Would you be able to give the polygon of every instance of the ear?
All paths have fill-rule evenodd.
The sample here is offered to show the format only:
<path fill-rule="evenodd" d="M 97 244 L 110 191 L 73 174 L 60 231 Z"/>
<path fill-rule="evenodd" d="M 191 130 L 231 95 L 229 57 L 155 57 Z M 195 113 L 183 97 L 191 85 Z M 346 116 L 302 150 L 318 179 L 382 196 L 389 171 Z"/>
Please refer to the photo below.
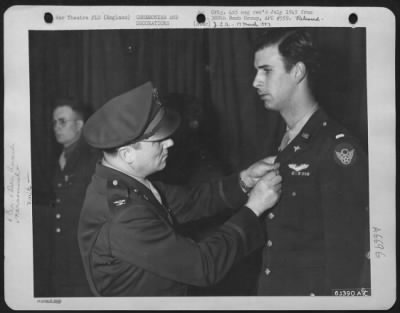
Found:
<path fill-rule="evenodd" d="M 295 77 L 296 82 L 299 83 L 306 77 L 307 72 L 305 64 L 302 62 L 297 62 L 293 67 L 294 79 Z"/>
<path fill-rule="evenodd" d="M 82 131 L 83 125 L 84 127 L 84 122 L 81 120 L 77 120 L 76 123 L 77 127 L 79 131 Z"/>
<path fill-rule="evenodd" d="M 130 164 L 135 161 L 136 154 L 134 149 L 130 146 L 125 146 L 118 149 L 118 154 L 121 159 L 127 163 Z"/>

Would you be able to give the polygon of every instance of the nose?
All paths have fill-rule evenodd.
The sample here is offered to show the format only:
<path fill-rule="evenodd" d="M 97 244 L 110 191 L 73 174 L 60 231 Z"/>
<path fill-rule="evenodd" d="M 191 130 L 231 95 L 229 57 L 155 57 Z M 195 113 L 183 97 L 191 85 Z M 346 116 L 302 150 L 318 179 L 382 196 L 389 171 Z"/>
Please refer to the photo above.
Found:
<path fill-rule="evenodd" d="M 167 149 L 173 146 L 174 145 L 174 141 L 170 138 L 169 138 L 165 140 L 164 139 L 163 144 L 164 148 Z"/>
<path fill-rule="evenodd" d="M 261 80 L 260 80 L 258 72 L 257 72 L 254 78 L 252 85 L 255 89 L 256 88 L 260 87 Z"/>
<path fill-rule="evenodd" d="M 56 122 L 58 123 L 53 123 L 53 127 L 54 131 L 59 131 L 61 127 L 60 124 L 61 123 Z"/>

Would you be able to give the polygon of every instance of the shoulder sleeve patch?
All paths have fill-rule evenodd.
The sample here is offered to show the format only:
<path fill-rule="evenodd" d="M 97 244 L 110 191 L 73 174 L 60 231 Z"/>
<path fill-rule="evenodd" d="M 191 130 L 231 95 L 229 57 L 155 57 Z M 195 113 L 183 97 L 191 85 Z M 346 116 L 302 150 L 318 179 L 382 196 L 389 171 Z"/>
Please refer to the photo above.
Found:
<path fill-rule="evenodd" d="M 352 165 L 353 164 L 357 161 L 357 155 L 356 148 L 351 144 L 347 142 L 344 142 L 337 144 L 334 150 L 333 155 L 335 162 L 341 166 L 347 167 Z"/>
<path fill-rule="evenodd" d="M 107 183 L 107 195 L 108 203 L 110 208 L 115 208 L 122 207 L 128 204 L 130 199 L 129 196 L 129 188 L 124 184 L 117 180 L 109 180 Z"/>

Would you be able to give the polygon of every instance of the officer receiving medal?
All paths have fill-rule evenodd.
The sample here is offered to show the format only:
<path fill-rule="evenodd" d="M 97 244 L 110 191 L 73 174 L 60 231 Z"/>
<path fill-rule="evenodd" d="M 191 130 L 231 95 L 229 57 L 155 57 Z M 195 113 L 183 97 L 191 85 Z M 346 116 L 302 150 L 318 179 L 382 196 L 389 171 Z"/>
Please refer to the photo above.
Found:
<path fill-rule="evenodd" d="M 266 217 L 265 221 L 268 243 L 263 250 L 262 272 L 259 277 L 258 294 L 270 296 L 303 296 L 334 295 L 337 290 L 359 290 L 370 287 L 369 275 L 368 196 L 368 161 L 365 153 L 356 139 L 342 126 L 329 117 L 320 106 L 315 96 L 315 84 L 319 66 L 317 50 L 310 34 L 303 29 L 288 28 L 269 30 L 259 38 L 255 48 L 254 63 L 256 74 L 253 84 L 266 109 L 279 112 L 287 126 L 277 156 L 283 181 L 281 198 Z"/>

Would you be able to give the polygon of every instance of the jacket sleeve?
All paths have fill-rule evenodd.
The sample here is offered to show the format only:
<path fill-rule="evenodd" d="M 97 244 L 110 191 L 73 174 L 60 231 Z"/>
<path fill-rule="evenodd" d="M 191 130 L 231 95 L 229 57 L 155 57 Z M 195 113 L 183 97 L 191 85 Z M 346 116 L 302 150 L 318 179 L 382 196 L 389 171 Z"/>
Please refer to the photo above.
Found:
<path fill-rule="evenodd" d="M 259 220 L 254 213 L 244 206 L 211 236 L 200 242 L 196 242 L 188 238 L 180 236 L 170 225 L 158 217 L 153 209 L 140 204 L 120 212 L 111 225 L 109 236 L 112 255 L 127 262 L 132 263 L 162 277 L 192 285 L 203 286 L 215 283 L 225 275 L 235 261 L 243 257 L 262 245 L 264 241 L 263 229 Z"/>
<path fill-rule="evenodd" d="M 365 288 L 369 280 L 364 276 L 369 274 L 369 261 L 367 257 L 369 248 L 368 186 L 368 162 L 366 156 L 360 147 L 352 138 L 347 137 L 332 144 L 320 169 L 320 177 L 321 199 L 323 211 L 325 235 L 325 245 L 327 260 L 327 274 L 326 283 L 327 291 L 330 295 L 334 289 Z"/>
<path fill-rule="evenodd" d="M 204 183 L 192 188 L 188 188 L 180 186 L 176 186 L 166 185 L 158 183 L 157 186 L 161 189 L 168 207 L 173 211 L 175 217 L 179 223 L 183 223 L 205 217 L 214 215 L 226 209 L 238 209 L 243 206 L 247 198 L 246 194 L 242 191 L 239 185 L 239 178 L 237 173 L 232 175 L 215 181 Z"/>

